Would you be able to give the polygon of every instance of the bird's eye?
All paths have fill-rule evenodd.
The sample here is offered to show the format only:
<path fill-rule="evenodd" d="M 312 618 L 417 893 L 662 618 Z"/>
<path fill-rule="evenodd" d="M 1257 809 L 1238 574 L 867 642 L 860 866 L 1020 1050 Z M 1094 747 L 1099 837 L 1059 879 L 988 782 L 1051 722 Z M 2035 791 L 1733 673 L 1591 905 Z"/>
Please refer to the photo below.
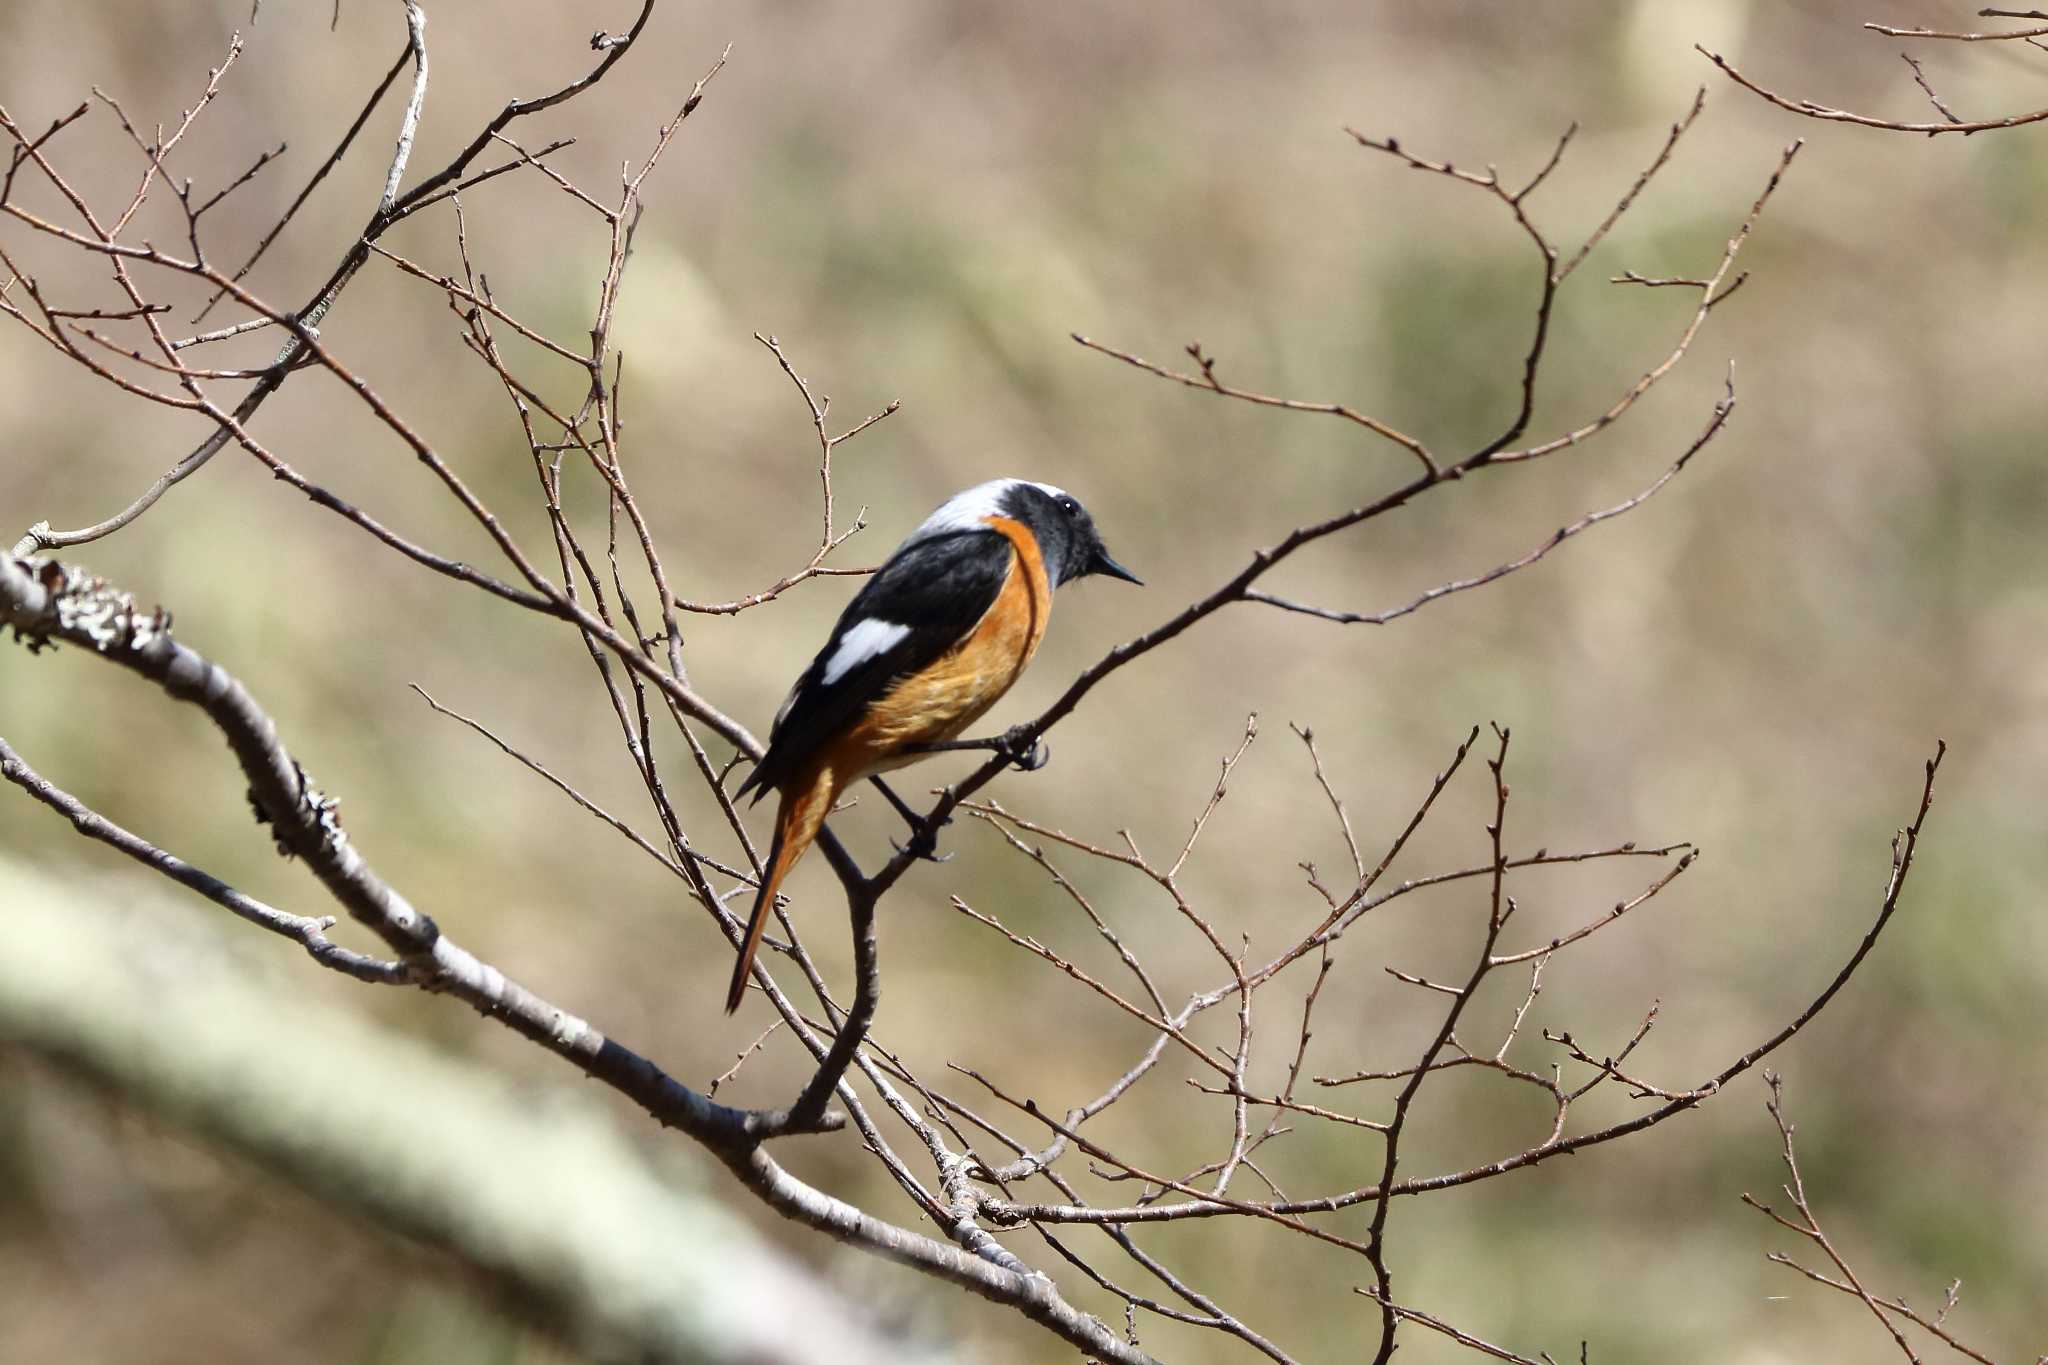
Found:
<path fill-rule="evenodd" d="M 1070 514 L 1077 513 L 1081 510 L 1077 501 L 1072 496 L 1064 496 L 1059 499 L 1059 505 L 1062 510 Z"/>

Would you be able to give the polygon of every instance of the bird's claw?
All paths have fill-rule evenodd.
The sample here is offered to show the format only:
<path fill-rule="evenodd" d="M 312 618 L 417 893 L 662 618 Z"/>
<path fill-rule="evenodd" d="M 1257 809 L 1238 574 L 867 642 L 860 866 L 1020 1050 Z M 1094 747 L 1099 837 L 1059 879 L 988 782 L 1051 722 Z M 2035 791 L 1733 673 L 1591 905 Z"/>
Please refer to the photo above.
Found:
<path fill-rule="evenodd" d="M 998 751 L 1021 771 L 1030 772 L 1039 770 L 1049 762 L 1050 748 L 1044 741 L 1035 739 L 1023 725 L 1004 732 L 998 742 Z"/>

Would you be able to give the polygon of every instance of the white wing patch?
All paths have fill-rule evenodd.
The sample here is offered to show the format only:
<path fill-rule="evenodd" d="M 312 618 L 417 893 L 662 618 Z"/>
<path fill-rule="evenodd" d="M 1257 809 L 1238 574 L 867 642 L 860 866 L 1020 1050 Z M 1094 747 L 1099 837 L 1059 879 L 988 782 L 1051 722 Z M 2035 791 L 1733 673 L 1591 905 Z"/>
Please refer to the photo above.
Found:
<path fill-rule="evenodd" d="M 911 627 L 874 618 L 859 621 L 844 633 L 826 664 L 821 679 L 822 684 L 829 686 L 837 682 L 855 667 L 883 653 L 908 636 Z"/>

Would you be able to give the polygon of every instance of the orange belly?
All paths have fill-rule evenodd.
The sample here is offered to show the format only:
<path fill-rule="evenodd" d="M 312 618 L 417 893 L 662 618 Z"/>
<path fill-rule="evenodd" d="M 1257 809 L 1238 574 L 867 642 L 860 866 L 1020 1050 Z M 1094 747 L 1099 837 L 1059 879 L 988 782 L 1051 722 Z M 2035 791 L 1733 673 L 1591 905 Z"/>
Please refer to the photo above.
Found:
<path fill-rule="evenodd" d="M 1019 677 L 1043 638 L 1051 603 L 1051 587 L 1033 535 L 1010 518 L 990 517 L 987 523 L 1011 542 L 1013 553 L 1009 571 L 993 604 L 964 639 L 934 663 L 898 683 L 869 707 L 866 714 L 839 740 L 828 746 L 839 791 L 870 775 L 906 765 L 924 755 L 902 753 L 903 746 L 955 739 L 992 707 Z"/>

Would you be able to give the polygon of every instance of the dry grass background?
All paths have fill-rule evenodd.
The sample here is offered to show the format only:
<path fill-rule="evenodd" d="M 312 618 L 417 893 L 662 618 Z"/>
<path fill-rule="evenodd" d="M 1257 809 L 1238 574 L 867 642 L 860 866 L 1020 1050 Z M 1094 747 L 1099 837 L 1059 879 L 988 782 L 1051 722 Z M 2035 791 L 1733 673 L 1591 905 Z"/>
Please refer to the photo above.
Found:
<path fill-rule="evenodd" d="M 1352 403 L 1455 449 L 1503 422 L 1531 301 L 1522 244 L 1491 205 L 1354 147 L 1343 123 L 1461 162 L 1533 169 L 1571 118 L 1584 137 L 1539 204 L 1566 241 L 1594 225 L 1704 82 L 1709 108 L 1663 180 L 1566 294 L 1536 434 L 1585 419 L 1668 345 L 1688 300 L 1598 282 L 1624 268 L 1683 275 L 1707 266 L 1788 139 L 1812 140 L 1743 261 L 1755 278 L 1713 321 L 1684 370 L 1611 436 L 1542 470 L 1474 481 L 1312 553 L 1275 587 L 1367 609 L 1521 552 L 1573 514 L 1635 492 L 1698 431 L 1733 355 L 1742 400 L 1730 431 L 1658 499 L 1513 579 L 1384 629 L 1332 627 L 1240 606 L 1113 680 L 1053 736 L 1053 766 L 997 784 L 1011 809 L 1163 847 L 1198 807 L 1250 710 L 1263 720 L 1197 884 L 1232 933 L 1313 914 L 1294 862 L 1340 855 L 1286 721 L 1312 725 L 1362 833 L 1382 843 L 1472 722 L 1515 728 L 1513 825 L 1529 845 L 1695 839 L 1703 864 L 1548 980 L 1536 1023 L 1617 1038 L 1652 997 L 1665 1004 L 1644 1068 L 1676 1084 L 1747 1047 L 1811 996 L 1864 929 L 1936 734 L 1953 746 L 1922 869 L 1876 960 L 1782 1060 L 1818 1207 L 1871 1281 L 1927 1305 L 1961 1275 L 1964 1333 L 2007 1359 L 2044 1350 L 2044 841 L 2048 762 L 2048 484 L 2041 443 L 2042 131 L 1931 141 L 1795 121 L 1727 85 L 1690 46 L 1698 40 L 1801 95 L 1913 115 L 1919 98 L 1889 43 L 1859 21 L 1931 22 L 1928 5 L 1727 0 L 1359 6 L 1308 1 L 1254 6 L 670 5 L 599 94 L 543 126 L 583 139 L 562 163 L 601 186 L 730 40 L 735 54 L 654 181 L 620 325 L 635 480 L 686 595 L 731 597 L 801 562 L 815 538 L 815 457 L 805 413 L 749 332 L 771 330 L 846 415 L 905 405 L 838 460 L 841 510 L 871 509 L 844 562 L 869 563 L 951 489 L 1015 472 L 1076 490 L 1148 588 L 1091 582 L 1066 595 L 1041 661 L 996 719 L 1025 717 L 1110 644 L 1162 619 L 1298 520 L 1357 501 L 1400 467 L 1336 422 L 1233 407 L 1147 379 L 1068 342 L 1076 330 L 1165 359 L 1198 337 L 1247 385 Z M 180 633 L 239 672 L 273 710 L 383 872 L 481 953 L 696 1081 L 717 1074 L 761 1026 L 716 1009 L 729 952 L 674 887 L 404 689 L 409 680 L 489 720 L 597 795 L 631 808 L 632 777 L 574 639 L 401 562 L 227 453 L 131 529 L 77 557 L 177 613 Z M 443 1267 L 0 1050 L 0 1359 L 529 1362 L 558 1354 Z M 1395 1209 L 1402 1296 L 1501 1340 L 1609 1360 L 1875 1360 L 1888 1345 L 1861 1309 L 1763 1263 L 1771 1232 L 1735 1195 L 1776 1185 L 1775 1140 L 1753 1078 L 1697 1114 L 1580 1159 Z M 1091 1093 L 1128 1063 L 1131 1031 L 943 907 L 949 891 L 1079 950 L 1089 937 L 988 830 L 957 822 L 954 864 L 919 870 L 887 907 L 882 1038 L 994 1066 L 1046 1101 Z M 245 818 L 240 784 L 204 723 L 73 657 L 0 652 L 0 727 L 39 767 L 111 816 L 280 905 L 318 901 Z M 400 45 L 397 5 L 270 3 L 185 165 L 204 182 L 290 141 L 219 232 L 273 218 Z M 17 332 L 0 332 L 0 534 L 104 516 L 204 433 L 194 423 L 109 397 Z M 187 104 L 247 6 L 12 2 L 0 16 L 0 102 L 37 127 L 98 85 L 156 118 Z M 543 531 L 516 427 L 431 290 L 373 268 L 324 331 L 538 545 Z M 416 165 L 436 165 L 506 96 L 551 86 L 626 7 L 429 6 L 435 73 Z M 484 559 L 488 546 L 330 383 L 307 376 L 266 407 L 257 429 L 301 467 L 434 546 Z M 603 244 L 562 199 L 512 177 L 467 196 L 476 251 L 516 312 L 573 336 L 594 293 Z M 1254 1287 L 1244 1313 L 1323 1360 L 1372 1340 L 1363 1268 L 1242 1230 L 1191 1250 L 1196 1275 Z M 1318 1038 L 1323 1071 L 1396 1064 L 1420 1019 L 1377 969 L 1448 961 L 1476 909 L 1448 894 L 1345 950 Z M 758 612 L 688 623 L 696 683 L 759 731 L 850 587 L 823 579 Z M 510 1036 L 430 999 L 362 991 L 196 908 L 247 965 L 548 1087 L 566 1073 Z M 794 1235 L 830 1277 L 993 1360 L 1068 1358 L 1014 1316 Z M 381 167 L 348 164 L 253 278 L 267 296 L 295 302 L 359 227 Z M 1527 1109 L 1478 1082 L 1446 1084 L 1408 1156 L 1424 1170 L 1531 1140 Z M 16 794 L 0 800 L 0 903 L 11 863 L 64 869 L 81 899 L 137 895 L 125 871 Z M 1965 117 L 2040 104 L 2039 52 L 1931 51 L 1928 69 Z M 1210 976 L 1160 903 L 1092 868 L 1078 874 L 1190 984 Z M 1482 858 L 1478 775 L 1459 787 L 1414 865 Z M 850 1142 L 816 1140 L 798 1170 L 894 1210 Z M 1286 1158 L 1307 1186 L 1357 1183 L 1371 1154 L 1321 1139 Z M 1612 896 L 1598 878 L 1556 878 L 1530 909 L 1564 926 Z M 838 947 L 827 871 L 808 864 L 792 886 L 815 944 Z M 451 265 L 447 220 L 427 214 L 395 235 L 398 250 Z M 1241 1358 L 1236 1348 L 1159 1329 L 1146 1343 L 1175 1359 Z M 133 179 L 132 152 L 103 125 L 96 137 L 102 188 Z M 773 1048 L 739 1083 L 765 1100 L 797 1073 Z M 847 821 L 858 848 L 888 828 L 867 808 Z M 1403 1358 L 1450 1359 L 1447 1343 L 1416 1337 Z M 1148 1112 L 1179 1123 L 1175 1076 Z"/>

